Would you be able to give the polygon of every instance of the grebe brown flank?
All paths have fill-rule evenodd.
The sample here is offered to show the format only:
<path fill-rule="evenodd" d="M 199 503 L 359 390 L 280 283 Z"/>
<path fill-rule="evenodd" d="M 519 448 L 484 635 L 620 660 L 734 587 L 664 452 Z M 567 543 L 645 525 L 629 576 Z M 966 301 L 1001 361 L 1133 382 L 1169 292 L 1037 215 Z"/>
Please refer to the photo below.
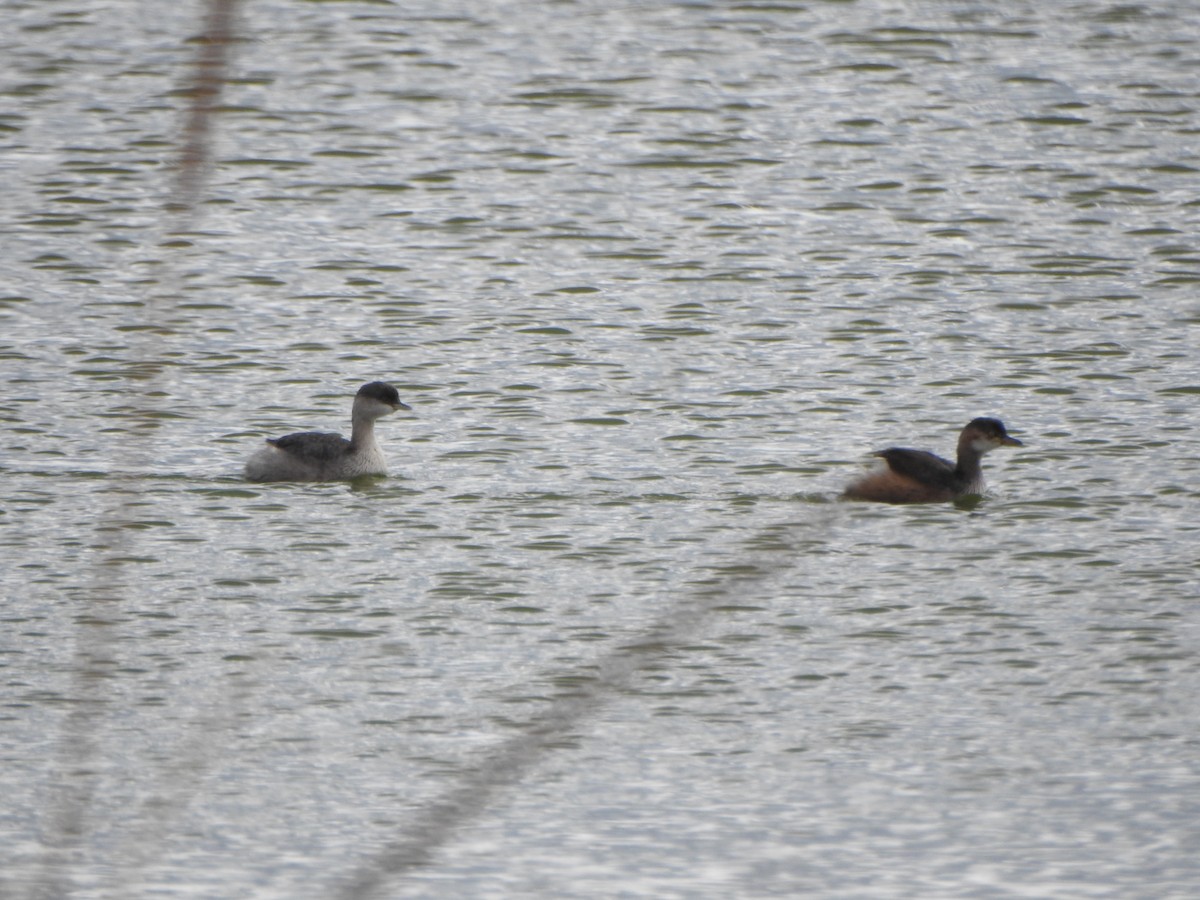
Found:
<path fill-rule="evenodd" d="M 981 464 L 983 455 L 1000 446 L 1024 446 L 1021 441 L 1009 436 L 1003 423 L 995 418 L 975 418 L 961 431 L 957 446 L 957 460 L 955 464 L 930 452 L 904 448 L 889 448 L 873 454 L 885 460 L 886 467 L 872 471 L 849 485 L 843 494 L 844 498 L 897 504 L 949 501 L 960 497 L 982 493 L 985 487 Z"/>
<path fill-rule="evenodd" d="M 355 395 L 352 410 L 352 431 L 349 441 L 337 433 L 301 432 L 267 440 L 267 446 L 255 453 L 245 464 L 245 478 L 257 482 L 282 481 L 337 481 L 368 475 L 387 475 L 386 461 L 374 433 L 375 420 L 410 407 L 400 401 L 397 390 L 391 385 L 383 382 L 372 382 L 362 386 Z"/>

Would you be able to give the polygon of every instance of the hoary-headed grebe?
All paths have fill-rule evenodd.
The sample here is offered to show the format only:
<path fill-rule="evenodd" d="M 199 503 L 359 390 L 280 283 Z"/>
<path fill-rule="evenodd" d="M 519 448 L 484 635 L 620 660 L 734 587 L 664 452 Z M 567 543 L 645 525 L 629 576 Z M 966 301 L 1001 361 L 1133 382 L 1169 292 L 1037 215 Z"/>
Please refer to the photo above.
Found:
<path fill-rule="evenodd" d="M 384 382 L 373 382 L 364 385 L 357 391 L 352 408 L 352 432 L 349 441 L 337 433 L 303 432 L 267 440 L 267 445 L 252 456 L 245 465 L 245 478 L 257 482 L 282 481 L 328 481 L 345 480 L 367 475 L 387 475 L 386 461 L 374 433 L 375 420 L 399 410 L 410 410 L 408 406 L 401 402 L 396 388 Z"/>
<path fill-rule="evenodd" d="M 874 453 L 885 461 L 886 467 L 871 472 L 849 485 L 843 494 L 844 498 L 897 504 L 949 501 L 960 497 L 982 493 L 985 487 L 981 464 L 982 455 L 1001 446 L 1023 446 L 1022 442 L 1008 435 L 1003 422 L 993 418 L 975 418 L 963 429 L 958 440 L 956 464 L 926 451 L 893 447 Z"/>

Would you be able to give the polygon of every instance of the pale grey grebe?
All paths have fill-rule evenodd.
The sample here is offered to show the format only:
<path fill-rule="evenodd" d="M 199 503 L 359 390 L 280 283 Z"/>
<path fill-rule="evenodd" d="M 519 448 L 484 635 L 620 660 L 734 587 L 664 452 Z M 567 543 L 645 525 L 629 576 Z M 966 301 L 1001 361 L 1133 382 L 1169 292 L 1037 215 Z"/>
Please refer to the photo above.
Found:
<path fill-rule="evenodd" d="M 926 451 L 893 447 L 874 453 L 885 461 L 886 467 L 869 473 L 848 486 L 843 494 L 844 498 L 897 504 L 902 503 L 942 502 L 965 496 L 983 493 L 985 486 L 981 465 L 981 456 L 1001 446 L 1023 446 L 1022 442 L 1008 435 L 1002 422 L 993 418 L 975 418 L 963 429 L 958 440 L 956 464 Z"/>
<path fill-rule="evenodd" d="M 352 410 L 352 432 L 349 441 L 338 434 L 311 432 L 296 433 L 267 440 L 267 445 L 252 456 L 245 465 L 245 477 L 251 481 L 329 481 L 344 480 L 366 475 L 387 475 L 386 461 L 374 433 L 375 420 L 399 410 L 410 410 L 408 406 L 401 402 L 396 388 L 384 382 L 373 382 L 361 386 L 355 397 Z"/>

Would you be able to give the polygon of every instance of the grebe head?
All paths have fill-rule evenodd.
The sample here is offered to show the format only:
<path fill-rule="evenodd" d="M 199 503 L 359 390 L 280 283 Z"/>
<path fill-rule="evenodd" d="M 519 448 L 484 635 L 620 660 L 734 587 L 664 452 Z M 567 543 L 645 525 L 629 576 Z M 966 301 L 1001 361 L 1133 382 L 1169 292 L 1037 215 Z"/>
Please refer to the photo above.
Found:
<path fill-rule="evenodd" d="M 981 417 L 973 420 L 964 428 L 960 436 L 959 447 L 968 446 L 981 455 L 1002 446 L 1023 446 L 1022 442 L 1008 434 L 1004 425 L 1000 420 L 993 418 Z"/>
<path fill-rule="evenodd" d="M 372 382 L 362 386 L 356 393 L 353 411 L 354 418 L 364 418 L 373 420 L 400 410 L 412 410 L 409 406 L 400 401 L 398 392 L 394 386 L 384 382 Z"/>

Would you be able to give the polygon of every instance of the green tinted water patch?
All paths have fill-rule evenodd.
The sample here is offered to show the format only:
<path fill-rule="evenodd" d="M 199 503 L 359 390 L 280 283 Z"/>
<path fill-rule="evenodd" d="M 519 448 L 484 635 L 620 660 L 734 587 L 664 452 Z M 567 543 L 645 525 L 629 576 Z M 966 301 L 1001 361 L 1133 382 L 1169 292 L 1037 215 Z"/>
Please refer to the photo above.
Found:
<path fill-rule="evenodd" d="M 652 341 L 673 341 L 680 338 L 707 336 L 711 335 L 713 331 L 697 326 L 684 326 L 650 325 L 639 329 L 643 340 Z"/>
<path fill-rule="evenodd" d="M 380 630 L 365 630 L 345 628 L 335 629 L 306 629 L 291 631 L 290 634 L 302 637 L 310 637 L 324 641 L 329 641 L 349 639 L 354 640 L 377 638 L 386 636 L 389 632 Z"/>
<path fill-rule="evenodd" d="M 578 424 L 604 427 L 621 426 L 630 424 L 627 419 L 616 417 L 585 417 L 567 420 L 573 424 Z"/>
<path fill-rule="evenodd" d="M 573 334 L 570 329 L 560 326 L 530 326 L 516 329 L 517 333 L 526 334 L 533 334 L 549 336 L 564 336 Z"/>
<path fill-rule="evenodd" d="M 572 85 L 517 92 L 513 94 L 514 100 L 509 102 L 515 104 L 541 106 L 577 105 L 586 108 L 608 108 L 623 99 L 623 95 L 612 91 L 577 85 Z"/>

